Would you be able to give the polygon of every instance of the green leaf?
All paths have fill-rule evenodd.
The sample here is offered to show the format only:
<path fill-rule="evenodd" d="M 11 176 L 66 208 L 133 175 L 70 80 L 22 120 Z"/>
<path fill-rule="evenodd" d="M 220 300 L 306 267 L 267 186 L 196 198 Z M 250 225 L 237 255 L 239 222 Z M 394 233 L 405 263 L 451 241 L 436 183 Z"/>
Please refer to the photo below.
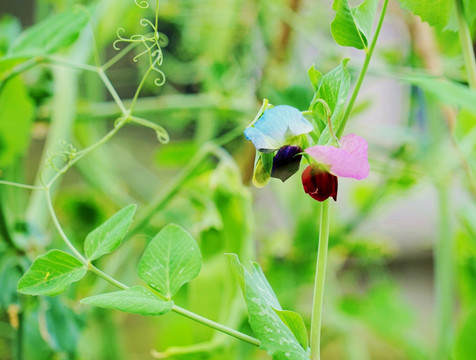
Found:
<path fill-rule="evenodd" d="M 97 228 L 87 235 L 84 246 L 86 257 L 90 260 L 94 260 L 104 255 L 113 251 L 119 247 L 133 220 L 133 217 L 136 211 L 136 205 L 132 204 L 125 207 L 119 211 Z"/>
<path fill-rule="evenodd" d="M 253 264 L 250 272 L 239 262 L 237 255 L 231 254 L 230 259 L 234 270 L 237 275 L 239 281 L 244 283 L 243 290 L 244 297 L 248 308 L 250 324 L 256 336 L 261 342 L 261 348 L 265 350 L 277 360 L 308 360 L 309 357 L 291 331 L 285 324 L 278 315 L 276 311 L 283 311 L 270 285 L 258 264 Z M 244 279 L 240 279 L 242 273 Z"/>
<path fill-rule="evenodd" d="M 180 227 L 174 224 L 170 224 L 165 227 L 151 240 L 139 262 L 138 269 L 139 276 L 150 286 L 156 290 L 162 295 L 169 299 L 186 283 L 192 280 L 199 274 L 201 267 L 201 256 L 199 247 L 193 237 L 186 231 Z"/>
<path fill-rule="evenodd" d="M 53 53 L 60 49 L 73 43 L 78 37 L 80 32 L 88 22 L 88 13 L 83 9 L 74 9 L 49 17 L 45 20 L 31 27 L 22 33 L 11 46 L 6 56 L 13 57 L 25 56 L 30 57 Z"/>
<path fill-rule="evenodd" d="M 461 360 L 473 360 L 475 355 L 474 354 L 474 349 L 476 329 L 476 307 L 466 318 L 458 332 L 455 343 L 454 352 L 454 359 Z"/>
<path fill-rule="evenodd" d="M 431 76 L 418 74 L 409 74 L 400 77 L 399 80 L 415 85 L 432 94 L 445 103 L 462 108 L 464 108 L 476 114 L 476 91 L 469 88 L 456 82 Z"/>
<path fill-rule="evenodd" d="M 295 312 L 286 310 L 275 310 L 275 311 L 283 322 L 291 331 L 304 349 L 307 350 L 308 346 L 308 336 L 305 323 L 301 315 Z"/>
<path fill-rule="evenodd" d="M 333 8 L 336 12 L 336 16 L 331 25 L 332 34 L 336 42 L 340 45 L 354 47 L 358 49 L 366 49 L 368 45 L 376 10 L 378 4 L 378 0 L 366 0 L 357 7 L 355 8 L 350 8 L 348 0 L 334 0 Z"/>
<path fill-rule="evenodd" d="M 355 8 L 354 14 L 354 18 L 358 27 L 361 32 L 365 37 L 365 39 L 369 39 L 371 35 L 374 20 L 376 11 L 377 10 L 378 0 L 366 0 Z"/>
<path fill-rule="evenodd" d="M 27 272 L 23 275 L 18 284 L 18 291 L 24 294 L 33 295 L 42 295 L 55 296 L 65 291 L 72 283 L 81 280 L 88 270 L 78 259 L 67 253 L 57 250 L 52 250 L 47 253 L 37 258 L 33 263 Z"/>
<path fill-rule="evenodd" d="M 173 308 L 173 301 L 166 301 L 160 298 L 147 289 L 141 286 L 135 286 L 128 289 L 89 297 L 81 300 L 82 303 L 104 308 L 112 309 L 135 314 L 146 315 L 162 315 L 168 312 Z"/>
<path fill-rule="evenodd" d="M 84 319 L 72 309 L 62 302 L 61 298 L 55 297 L 57 298 L 46 298 L 45 302 L 47 306 L 42 305 L 46 308 L 45 314 L 46 326 L 48 333 L 49 344 L 56 350 L 73 353 L 77 350 L 77 346 L 81 333 L 82 335 L 81 329 L 85 324 Z"/>
<path fill-rule="evenodd" d="M 350 87 L 350 75 L 346 67 L 349 60 L 348 58 L 342 61 L 341 64 L 328 73 L 323 76 L 318 90 L 316 94 L 316 99 L 323 99 L 328 105 L 332 113 L 331 118 L 331 122 L 333 127 L 334 133 L 339 129 L 344 111 L 347 97 Z M 325 123 L 327 123 L 327 113 L 323 105 L 317 104 L 315 113 L 319 119 Z M 331 137 L 328 127 L 328 125 L 322 132 L 319 139 L 318 144 L 322 145 L 327 143 Z"/>
<path fill-rule="evenodd" d="M 416 15 L 420 17 L 422 21 L 426 22 L 433 26 L 437 27 L 440 31 L 446 28 L 450 20 L 450 15 L 453 10 L 453 6 L 454 0 L 400 0 L 401 6 L 411 11 Z"/>
<path fill-rule="evenodd" d="M 15 77 L 6 82 L 0 91 L 0 167 L 7 167 L 16 161 L 18 157 L 24 153 L 29 145 L 34 109 L 32 101 L 28 95 L 24 83 L 20 77 Z"/>
<path fill-rule="evenodd" d="M 322 79 L 322 73 L 318 71 L 315 67 L 315 64 L 314 64 L 309 68 L 308 73 L 308 75 L 312 85 L 315 91 L 317 92 L 319 88 L 321 79 Z"/>

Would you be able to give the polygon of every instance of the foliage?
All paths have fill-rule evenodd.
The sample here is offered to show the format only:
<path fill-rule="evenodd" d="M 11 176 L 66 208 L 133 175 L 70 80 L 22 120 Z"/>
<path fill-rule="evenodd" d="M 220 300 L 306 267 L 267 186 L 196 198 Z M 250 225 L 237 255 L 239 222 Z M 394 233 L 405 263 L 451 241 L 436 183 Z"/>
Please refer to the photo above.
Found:
<path fill-rule="evenodd" d="M 97 0 L 69 1 L 35 0 L 32 21 L 18 2 L 7 0 L 8 6 L 0 10 L 0 323 L 0 359 L 90 359 L 169 358 L 186 359 L 409 359 L 464 360 L 473 358 L 476 290 L 476 181 L 476 63 L 474 59 L 475 2 L 469 0 L 399 1 L 404 11 L 395 11 L 386 0 L 334 0 L 332 8 L 323 2 L 278 0 L 128 1 Z M 321 208 L 303 191 L 302 180 L 317 194 L 321 185 L 313 175 L 289 177 L 307 167 L 333 177 L 331 199 Z M 362 178 L 367 161 L 367 141 L 370 177 L 358 184 L 341 180 L 338 191 L 335 167 L 357 170 Z M 409 34 L 394 42 L 382 30 L 394 23 Z M 16 7 L 15 16 L 1 13 Z M 420 21 L 428 22 L 432 30 L 419 26 Z M 284 165 L 284 174 L 277 174 L 278 165 Z M 435 300 L 429 285 L 434 282 Z"/>

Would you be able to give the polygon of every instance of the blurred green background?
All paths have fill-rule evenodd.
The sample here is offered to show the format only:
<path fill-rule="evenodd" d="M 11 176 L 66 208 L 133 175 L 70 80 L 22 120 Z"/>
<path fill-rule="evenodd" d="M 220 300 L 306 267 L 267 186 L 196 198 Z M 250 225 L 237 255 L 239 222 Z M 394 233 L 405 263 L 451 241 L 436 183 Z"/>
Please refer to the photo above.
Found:
<path fill-rule="evenodd" d="M 303 192 L 298 174 L 284 184 L 275 179 L 263 190 L 250 187 L 255 154 L 253 146 L 245 140 L 242 131 L 253 119 L 264 97 L 274 104 L 288 104 L 306 111 L 313 94 L 306 70 L 313 64 L 323 73 L 332 69 L 345 57 L 351 57 L 349 66 L 354 82 L 364 57 L 355 50 L 337 46 L 330 35 L 330 23 L 334 16 L 331 2 L 306 0 L 160 0 L 158 30 L 168 37 L 162 68 L 167 78 L 165 85 L 157 88 L 149 77 L 137 103 L 135 113 L 164 127 L 170 133 L 170 144 L 160 144 L 152 130 L 130 124 L 68 172 L 54 191 L 57 213 L 68 236 L 80 247 L 86 235 L 123 205 L 138 203 L 138 215 L 131 234 L 119 250 L 99 262 L 99 267 L 129 285 L 140 283 L 134 268 L 148 240 L 163 226 L 173 221 L 191 232 L 198 241 L 205 261 L 201 274 L 177 294 L 178 305 L 250 334 L 245 305 L 224 253 L 235 252 L 243 259 L 259 261 L 284 308 L 300 312 L 309 326 L 318 231 L 319 205 Z M 371 176 L 362 182 L 344 179 L 340 182 L 338 200 L 332 207 L 329 264 L 324 307 L 322 359 L 380 360 L 429 359 L 436 346 L 436 328 L 433 253 L 436 242 L 448 239 L 453 303 L 447 333 L 457 353 L 473 354 L 476 346 L 465 338 L 476 317 L 476 212 L 474 180 L 476 165 L 476 116 L 468 110 L 457 113 L 448 104 L 449 90 L 431 91 L 432 86 L 415 87 L 410 75 L 427 73 L 466 83 L 457 32 L 436 32 L 391 0 L 376 52 L 346 133 L 354 132 L 368 139 Z M 41 193 L 0 186 L 0 359 L 156 359 L 269 359 L 264 352 L 172 313 L 162 317 L 142 317 L 80 305 L 78 299 L 113 289 L 105 282 L 91 275 L 57 298 L 34 298 L 17 294 L 16 283 L 31 261 L 49 248 L 65 248 L 50 221 Z M 38 65 L 21 74 L 16 97 L 18 113 L 0 118 L 0 166 L 2 179 L 33 184 L 38 173 L 51 177 L 43 167 L 47 149 L 60 152 L 62 139 L 81 150 L 111 129 L 119 111 L 96 74 L 58 66 Z M 92 27 L 86 27 L 76 43 L 58 55 L 80 63 L 92 63 L 93 46 L 97 46 L 102 64 L 113 57 L 117 28 L 123 28 L 125 36 L 146 32 L 139 19 L 154 19 L 154 9 L 142 9 L 129 0 L 62 1 L 58 0 L 27 1 L 3 0 L 0 5 L 0 57 L 22 30 L 78 3 L 91 5 Z M 133 51 L 106 72 L 122 100 L 131 98 L 148 64 Z"/>

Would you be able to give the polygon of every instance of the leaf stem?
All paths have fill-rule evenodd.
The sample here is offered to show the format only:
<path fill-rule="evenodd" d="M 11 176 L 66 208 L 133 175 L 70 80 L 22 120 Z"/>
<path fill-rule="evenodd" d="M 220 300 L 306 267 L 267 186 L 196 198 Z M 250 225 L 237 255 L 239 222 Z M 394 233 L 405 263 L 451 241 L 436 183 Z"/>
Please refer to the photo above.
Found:
<path fill-rule="evenodd" d="M 339 139 L 342 135 L 344 130 L 347 122 L 349 118 L 361 87 L 363 80 L 365 76 L 371 59 L 376 45 L 386 12 L 388 4 L 388 0 L 384 0 L 383 5 L 377 26 L 370 46 L 366 54 L 364 62 L 352 94 L 345 112 L 343 116 L 341 124 L 336 134 Z"/>
<path fill-rule="evenodd" d="M 46 198 L 49 211 L 54 224 L 58 232 L 65 243 L 68 247 L 83 264 L 87 266 L 88 265 L 88 261 L 76 248 L 71 242 L 67 236 L 64 232 L 59 222 L 52 204 L 51 195 L 49 189 L 46 192 Z"/>
<path fill-rule="evenodd" d="M 215 322 L 182 308 L 174 304 L 172 311 L 182 315 L 190 319 L 217 330 L 231 336 L 241 340 L 258 347 L 261 345 L 260 341 L 254 338 L 221 324 Z"/>
<path fill-rule="evenodd" d="M 460 0 L 455 0 L 457 11 L 458 24 L 459 32 L 458 30 L 459 38 L 461 43 L 467 76 L 469 84 L 472 89 L 476 89 L 476 61 L 469 27 L 465 19 L 463 12 L 462 5 Z"/>
<path fill-rule="evenodd" d="M 320 338 L 321 334 L 322 312 L 323 299 L 327 262 L 328 243 L 329 235 L 330 211 L 330 201 L 329 199 L 322 202 L 321 207 L 319 241 L 315 279 L 313 302 L 312 308 L 311 323 L 310 345 L 311 349 L 311 360 L 320 360 Z"/>

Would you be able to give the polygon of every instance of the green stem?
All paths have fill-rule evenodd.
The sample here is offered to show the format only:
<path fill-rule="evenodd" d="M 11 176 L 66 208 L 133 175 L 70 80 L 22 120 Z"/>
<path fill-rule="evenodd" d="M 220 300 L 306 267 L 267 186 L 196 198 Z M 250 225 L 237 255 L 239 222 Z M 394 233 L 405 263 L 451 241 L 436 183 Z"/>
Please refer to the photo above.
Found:
<path fill-rule="evenodd" d="M 127 117 L 129 114 L 117 92 L 107 76 L 102 68 L 99 68 L 97 71 L 99 76 L 103 82 L 113 98 L 116 103 L 120 109 L 122 114 Z"/>
<path fill-rule="evenodd" d="M 455 0 L 457 10 L 457 14 L 458 22 L 459 32 L 458 32 L 460 40 L 463 53 L 466 70 L 469 84 L 472 89 L 476 89 L 476 62 L 470 31 L 468 24 L 465 20 L 462 7 L 460 0 Z"/>
<path fill-rule="evenodd" d="M 109 60 L 103 65 L 100 67 L 105 71 L 115 64 L 127 54 L 137 46 L 137 44 L 136 43 L 132 43 L 127 45 L 124 49 L 120 50 L 116 55 Z"/>
<path fill-rule="evenodd" d="M 318 252 L 315 279 L 313 302 L 312 309 L 310 342 L 311 352 L 311 360 L 320 360 L 320 340 L 321 334 L 322 312 L 323 298 L 327 263 L 328 241 L 329 237 L 330 203 L 330 199 L 323 201 L 321 206 L 320 227 Z"/>
<path fill-rule="evenodd" d="M 438 185 L 439 209 L 439 236 L 434 250 L 435 264 L 435 286 L 436 306 L 437 328 L 437 345 L 435 359 L 440 360 L 447 360 L 451 348 L 452 326 L 453 308 L 454 302 L 453 295 L 454 291 L 453 284 L 453 250 L 451 238 L 450 216 L 448 184 Z"/>
<path fill-rule="evenodd" d="M 376 45 L 386 12 L 388 4 L 388 0 L 384 0 L 382 9 L 376 29 L 370 46 L 366 54 L 365 59 L 354 89 L 350 99 L 349 103 L 343 116 L 341 124 L 336 134 L 339 139 L 341 137 L 351 113 L 361 87 L 363 80 L 365 76 L 371 59 Z"/>
<path fill-rule="evenodd" d="M 78 154 L 70 161 L 60 169 L 60 171 L 55 174 L 48 183 L 45 187 L 51 187 L 56 180 L 69 169 L 77 162 L 92 151 L 107 142 L 111 138 L 126 124 L 127 120 L 125 119 L 121 119 L 122 121 L 118 123 L 115 127 L 99 140 L 93 144 L 86 148 L 78 152 Z"/>
<path fill-rule="evenodd" d="M 75 247 L 68 238 L 66 234 L 64 232 L 59 222 L 53 207 L 50 193 L 49 188 L 46 192 L 46 196 L 49 212 L 53 221 L 54 224 L 58 232 L 65 243 L 68 247 L 83 264 L 87 266 L 88 265 L 88 261 Z"/>
<path fill-rule="evenodd" d="M 260 341 L 254 338 L 221 324 L 215 322 L 182 308 L 176 305 L 175 304 L 171 310 L 175 312 L 195 321 L 231 336 L 241 340 L 258 347 L 260 346 Z"/>

